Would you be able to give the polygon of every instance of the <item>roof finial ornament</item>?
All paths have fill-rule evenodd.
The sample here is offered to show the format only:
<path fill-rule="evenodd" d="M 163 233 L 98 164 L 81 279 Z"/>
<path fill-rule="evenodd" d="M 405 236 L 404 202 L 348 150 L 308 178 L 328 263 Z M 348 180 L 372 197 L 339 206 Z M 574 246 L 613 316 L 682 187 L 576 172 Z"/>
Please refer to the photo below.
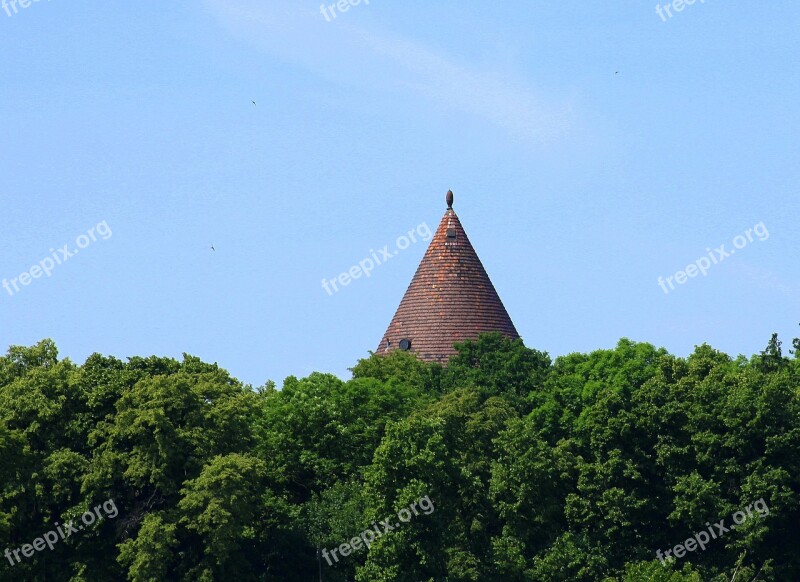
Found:
<path fill-rule="evenodd" d="M 454 196 L 452 190 L 448 190 L 446 197 L 446 201 L 447 203 L 448 209 L 452 209 L 454 198 Z"/>

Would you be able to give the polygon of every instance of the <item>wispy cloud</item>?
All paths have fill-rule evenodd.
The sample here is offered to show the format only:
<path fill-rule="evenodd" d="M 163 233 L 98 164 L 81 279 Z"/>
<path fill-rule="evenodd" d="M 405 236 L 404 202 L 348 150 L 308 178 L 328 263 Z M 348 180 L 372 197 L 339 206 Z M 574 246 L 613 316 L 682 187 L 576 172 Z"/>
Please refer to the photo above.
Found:
<path fill-rule="evenodd" d="M 742 277 L 754 282 L 761 288 L 777 291 L 787 296 L 796 301 L 800 299 L 800 291 L 795 287 L 785 284 L 774 272 L 752 264 L 742 261 L 738 261 L 731 265 L 731 270 Z"/>
<path fill-rule="evenodd" d="M 357 31 L 369 47 L 393 62 L 416 75 L 418 82 L 409 85 L 422 95 L 462 111 L 488 119 L 517 137 L 533 139 L 540 142 L 547 142 L 568 131 L 572 115 L 571 107 L 566 104 L 557 109 L 548 105 L 533 91 L 519 82 L 489 71 L 482 71 L 459 65 L 414 42 L 384 35 L 380 37 Z"/>
<path fill-rule="evenodd" d="M 516 79 L 459 62 L 418 42 L 380 30 L 360 27 L 343 19 L 330 23 L 321 15 L 317 4 L 278 2 L 265 5 L 254 0 L 206 0 L 206 4 L 217 18 L 237 37 L 274 55 L 310 70 L 336 83 L 361 86 L 393 92 L 403 88 L 444 108 L 482 118 L 505 130 L 514 137 L 541 144 L 564 138 L 575 123 L 571 105 L 567 100 L 557 101 L 545 98 L 522 79 Z M 378 5 L 370 5 L 369 10 L 379 10 Z"/>

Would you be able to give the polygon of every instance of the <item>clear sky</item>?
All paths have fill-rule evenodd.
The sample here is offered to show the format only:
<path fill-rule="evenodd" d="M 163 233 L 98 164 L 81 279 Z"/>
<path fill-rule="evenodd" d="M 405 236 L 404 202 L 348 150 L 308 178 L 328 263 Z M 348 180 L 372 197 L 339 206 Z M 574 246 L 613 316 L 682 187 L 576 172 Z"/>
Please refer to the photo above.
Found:
<path fill-rule="evenodd" d="M 376 348 L 426 248 L 422 240 L 330 296 L 321 285 L 423 223 L 433 231 L 444 213 L 446 189 L 455 191 L 455 209 L 526 344 L 556 355 L 611 347 L 622 337 L 654 343 L 684 357 L 704 341 L 733 355 L 762 350 L 774 330 L 782 334 L 786 348 L 800 329 L 800 263 L 797 259 L 800 205 L 800 4 L 786 0 L 765 3 L 707 0 L 657 13 L 654 1 L 479 2 L 365 0 L 344 12 L 304 0 L 224 0 L 152 2 L 44 1 L 21 4 L 0 11 L 0 274 L 11 290 L 0 288 L 0 343 L 3 347 L 54 338 L 62 355 L 80 363 L 94 351 L 119 357 L 191 353 L 254 385 L 321 370 L 349 378 L 347 368 Z M 733 251 L 737 252 L 708 267 L 702 259 Z"/>

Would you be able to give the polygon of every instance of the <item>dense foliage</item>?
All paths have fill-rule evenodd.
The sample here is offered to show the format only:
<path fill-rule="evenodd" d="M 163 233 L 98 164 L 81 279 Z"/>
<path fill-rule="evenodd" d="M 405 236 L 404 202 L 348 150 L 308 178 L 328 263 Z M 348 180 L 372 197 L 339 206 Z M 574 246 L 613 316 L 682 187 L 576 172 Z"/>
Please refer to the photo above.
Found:
<path fill-rule="evenodd" d="M 155 357 L 120 360 L 95 354 L 81 366 L 59 358 L 54 344 L 46 340 L 32 347 L 12 347 L 0 361 L 0 552 L 17 549 L 111 499 L 120 512 L 19 560 L 0 555 L 0 580 L 151 581 L 350 581 L 659 581 L 800 580 L 800 359 L 784 357 L 776 335 L 760 355 L 733 359 L 705 344 L 683 359 L 649 345 L 623 340 L 613 349 L 556 358 L 493 334 L 462 344 L 447 368 L 421 362 L 404 352 L 360 360 L 347 383 L 326 373 L 287 379 L 280 390 L 270 383 L 254 391 L 220 368 L 186 355 L 182 361 Z M 675 561 L 657 557 L 724 519 L 755 505 L 769 511 L 749 511 L 744 522 Z M 426 496 L 434 509 L 415 513 L 392 531 L 380 527 Z M 369 547 L 329 554 L 368 530 L 376 533 Z"/>

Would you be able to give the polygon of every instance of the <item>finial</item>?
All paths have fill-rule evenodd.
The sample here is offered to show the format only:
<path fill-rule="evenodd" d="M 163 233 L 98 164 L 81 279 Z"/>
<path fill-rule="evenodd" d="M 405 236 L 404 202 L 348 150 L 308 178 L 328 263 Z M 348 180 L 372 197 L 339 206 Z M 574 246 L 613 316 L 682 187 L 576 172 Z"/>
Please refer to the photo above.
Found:
<path fill-rule="evenodd" d="M 448 208 L 448 209 L 452 209 L 454 198 L 453 192 L 449 189 L 446 196 L 446 200 Z"/>

